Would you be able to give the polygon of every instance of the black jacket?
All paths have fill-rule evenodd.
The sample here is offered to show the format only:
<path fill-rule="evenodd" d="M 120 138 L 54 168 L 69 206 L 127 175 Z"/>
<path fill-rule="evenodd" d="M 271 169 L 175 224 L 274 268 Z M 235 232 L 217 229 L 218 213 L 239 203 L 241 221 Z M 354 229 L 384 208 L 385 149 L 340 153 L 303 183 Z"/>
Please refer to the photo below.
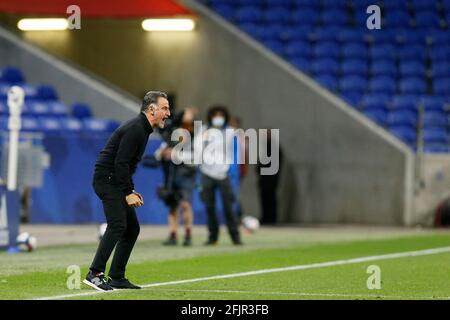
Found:
<path fill-rule="evenodd" d="M 132 178 L 145 150 L 149 136 L 154 131 L 144 113 L 140 113 L 138 116 L 128 121 L 114 131 L 99 156 L 96 163 L 96 170 L 105 171 L 114 175 L 120 189 L 125 196 L 131 194 L 134 189 L 134 184 Z"/>

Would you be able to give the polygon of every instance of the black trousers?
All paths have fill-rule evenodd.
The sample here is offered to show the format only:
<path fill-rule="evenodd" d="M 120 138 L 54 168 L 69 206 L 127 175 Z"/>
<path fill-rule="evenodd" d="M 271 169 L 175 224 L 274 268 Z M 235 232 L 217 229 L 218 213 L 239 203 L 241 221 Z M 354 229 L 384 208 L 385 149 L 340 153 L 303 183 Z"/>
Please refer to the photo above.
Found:
<path fill-rule="evenodd" d="M 234 196 L 230 181 L 228 177 L 223 180 L 218 180 L 202 174 L 202 190 L 201 197 L 205 205 L 207 213 L 207 221 L 210 241 L 217 241 L 219 234 L 219 225 L 216 213 L 216 200 L 215 196 L 217 188 L 219 190 L 221 197 L 228 231 L 233 242 L 240 241 L 240 237 L 238 228 L 237 219 L 233 211 L 232 207 L 234 200 Z"/>
<path fill-rule="evenodd" d="M 107 228 L 101 240 L 94 259 L 91 265 L 91 269 L 101 272 L 105 272 L 107 262 L 114 248 L 115 250 L 109 273 L 109 276 L 114 279 L 120 279 L 125 277 L 125 269 L 131 253 L 140 231 L 140 228 L 134 208 L 130 207 L 126 202 L 124 194 L 120 191 L 113 175 L 106 173 L 97 171 L 94 175 L 93 187 L 97 195 L 102 201 L 107 223 Z"/>

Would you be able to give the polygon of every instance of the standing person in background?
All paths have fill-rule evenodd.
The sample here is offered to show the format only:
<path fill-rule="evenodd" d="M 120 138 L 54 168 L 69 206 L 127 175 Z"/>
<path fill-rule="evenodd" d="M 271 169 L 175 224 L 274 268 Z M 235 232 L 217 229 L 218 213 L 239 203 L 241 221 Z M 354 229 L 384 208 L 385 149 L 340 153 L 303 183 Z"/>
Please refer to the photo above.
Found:
<path fill-rule="evenodd" d="M 208 110 L 207 120 L 208 126 L 202 130 L 201 136 L 195 137 L 195 150 L 202 150 L 203 161 L 200 166 L 200 170 L 202 174 L 201 185 L 202 187 L 201 196 L 206 208 L 209 237 L 205 245 L 217 245 L 219 234 L 219 224 L 216 212 L 216 190 L 219 190 L 221 196 L 227 227 L 233 244 L 238 245 L 242 245 L 236 215 L 233 209 L 233 204 L 235 200 L 230 180 L 229 174 L 230 164 L 232 160 L 224 157 L 233 155 L 233 142 L 234 140 L 232 136 L 224 136 L 233 132 L 225 130 L 229 120 L 229 114 L 226 108 L 222 106 L 213 106 Z M 221 137 L 213 136 L 209 128 L 213 128 L 219 130 Z M 220 162 L 206 163 L 206 158 L 213 159 L 224 159 Z M 208 150 L 213 153 L 209 155 Z"/>
<path fill-rule="evenodd" d="M 243 216 L 243 212 L 240 197 L 240 187 L 242 184 L 243 179 L 244 179 L 248 172 L 248 144 L 246 143 L 245 136 L 239 135 L 234 136 L 236 140 L 235 149 L 235 160 L 237 164 L 239 185 L 235 193 L 236 201 L 236 209 L 239 222 L 241 221 Z M 235 116 L 230 116 L 229 126 L 234 129 L 242 129 L 241 125 L 241 121 L 239 117 Z"/>
<path fill-rule="evenodd" d="M 155 153 L 155 159 L 164 161 L 166 180 L 165 187 L 168 193 L 164 201 L 169 210 L 168 218 L 169 232 L 169 236 L 167 240 L 162 243 L 165 245 L 177 245 L 177 234 L 179 215 L 180 209 L 183 216 L 183 221 L 185 229 L 185 234 L 183 246 L 192 246 L 192 229 L 193 221 L 192 198 L 193 191 L 195 187 L 197 170 L 195 165 L 183 163 L 181 158 L 180 164 L 175 165 L 171 160 L 172 149 L 175 143 L 170 138 L 170 133 Z M 192 140 L 194 131 L 194 123 L 195 110 L 189 107 L 175 116 L 169 131 L 172 132 L 178 128 L 182 128 L 186 130 L 190 133 Z M 188 157 L 191 155 L 183 155 Z"/>
<path fill-rule="evenodd" d="M 261 175 L 261 167 L 270 167 L 270 164 L 263 165 L 258 161 L 256 167 L 258 178 L 258 185 L 261 209 L 262 211 L 261 224 L 269 225 L 276 224 L 277 220 L 277 210 L 278 206 L 277 197 L 277 191 L 279 183 L 279 179 L 281 171 L 283 160 L 283 153 L 281 148 L 279 145 L 279 169 L 277 173 L 273 175 Z M 272 143 L 280 143 L 277 141 L 272 141 L 271 136 L 271 131 L 270 128 L 267 132 L 267 156 L 271 157 Z"/>
<path fill-rule="evenodd" d="M 109 291 L 115 288 L 122 289 L 141 289 L 125 278 L 125 270 L 131 253 L 138 236 L 140 228 L 135 209 L 143 205 L 144 201 L 143 197 L 134 190 L 133 176 L 145 150 L 149 136 L 156 127 L 163 128 L 166 120 L 170 115 L 169 104 L 165 93 L 158 91 L 150 91 L 145 96 L 142 103 L 140 114 L 127 122 L 114 131 L 96 161 L 93 182 L 93 189 L 102 202 L 107 222 L 107 228 L 101 240 L 89 271 L 83 283 L 88 285 L 100 291 Z M 109 279 L 107 280 L 104 274 L 107 262 L 114 248 L 115 251 L 109 272 Z"/>

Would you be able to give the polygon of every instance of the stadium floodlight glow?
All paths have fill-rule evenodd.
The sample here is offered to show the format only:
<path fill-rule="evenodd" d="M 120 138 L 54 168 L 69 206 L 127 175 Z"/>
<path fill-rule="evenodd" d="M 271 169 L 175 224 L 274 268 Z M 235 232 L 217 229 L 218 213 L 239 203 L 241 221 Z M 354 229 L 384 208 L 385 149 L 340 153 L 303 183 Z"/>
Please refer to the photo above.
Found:
<path fill-rule="evenodd" d="M 187 18 L 174 18 L 170 19 L 147 19 L 142 22 L 142 28 L 146 31 L 191 31 L 195 28 L 195 23 L 193 19 Z"/>
<path fill-rule="evenodd" d="M 18 22 L 17 26 L 20 30 L 25 31 L 43 31 L 62 30 L 66 30 L 68 27 L 68 23 L 67 19 L 63 18 L 25 18 L 27 19 L 22 19 Z"/>

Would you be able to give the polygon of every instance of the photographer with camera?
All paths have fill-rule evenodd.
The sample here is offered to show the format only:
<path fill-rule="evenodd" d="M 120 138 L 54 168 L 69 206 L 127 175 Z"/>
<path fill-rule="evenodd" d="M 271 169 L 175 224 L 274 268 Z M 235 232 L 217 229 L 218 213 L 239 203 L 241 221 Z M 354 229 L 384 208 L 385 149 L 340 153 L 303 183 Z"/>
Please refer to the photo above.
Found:
<path fill-rule="evenodd" d="M 158 188 L 158 195 L 164 202 L 169 209 L 168 221 L 169 229 L 169 238 L 162 244 L 167 245 L 177 245 L 177 234 L 179 215 L 179 209 L 182 212 L 185 234 L 183 245 L 188 246 L 192 245 L 192 227 L 193 221 L 192 200 L 192 196 L 196 181 L 196 173 L 197 171 L 196 166 L 182 163 L 178 165 L 174 164 L 171 160 L 172 147 L 177 143 L 171 141 L 171 133 L 178 128 L 186 129 L 193 137 L 193 125 L 195 110 L 189 107 L 175 116 L 162 135 L 164 141 L 154 154 L 155 158 L 160 161 L 164 172 L 165 180 L 164 186 Z"/>

